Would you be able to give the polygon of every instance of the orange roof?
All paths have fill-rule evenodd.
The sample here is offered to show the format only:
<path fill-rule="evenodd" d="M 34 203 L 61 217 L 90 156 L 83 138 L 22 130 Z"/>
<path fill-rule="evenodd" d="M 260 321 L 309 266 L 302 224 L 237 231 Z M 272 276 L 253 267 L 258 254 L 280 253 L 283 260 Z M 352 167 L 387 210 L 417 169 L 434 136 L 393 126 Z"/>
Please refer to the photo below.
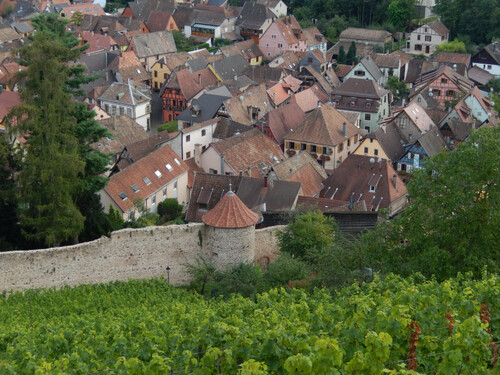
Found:
<path fill-rule="evenodd" d="M 302 32 L 302 28 L 300 26 L 298 22 L 293 15 L 274 20 L 275 22 L 288 44 L 293 44 L 297 43 L 301 40 L 305 40 L 307 39 L 306 35 Z"/>
<path fill-rule="evenodd" d="M 81 12 L 79 13 L 86 14 L 96 16 L 101 16 L 105 15 L 105 13 L 101 6 L 98 4 L 80 3 L 76 3 L 78 4 L 73 4 L 69 6 L 62 8 L 61 13 L 64 13 L 65 17 L 71 19 L 72 15 L 76 12 Z"/>
<path fill-rule="evenodd" d="M 115 202 L 123 212 L 133 207 L 133 202 L 134 198 L 139 198 L 143 199 L 148 197 L 187 171 L 188 167 L 184 161 L 174 152 L 170 146 L 164 146 L 144 157 L 111 177 L 107 185 L 104 190 Z M 137 191 L 134 191 L 133 185 L 135 185 Z"/>
<path fill-rule="evenodd" d="M 255 225 L 259 219 L 258 215 L 247 207 L 233 191 L 228 191 L 224 196 L 217 204 L 214 208 L 202 216 L 202 221 L 207 225 L 218 228 L 224 228 L 228 229 L 243 228 Z"/>

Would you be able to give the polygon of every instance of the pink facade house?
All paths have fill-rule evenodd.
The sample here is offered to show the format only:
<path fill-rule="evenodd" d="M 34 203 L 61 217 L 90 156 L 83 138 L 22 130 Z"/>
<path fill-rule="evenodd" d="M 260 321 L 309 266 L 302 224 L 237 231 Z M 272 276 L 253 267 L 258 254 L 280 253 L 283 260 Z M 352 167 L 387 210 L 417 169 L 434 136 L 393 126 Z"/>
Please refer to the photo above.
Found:
<path fill-rule="evenodd" d="M 276 19 L 263 34 L 259 41 L 259 47 L 263 53 L 265 59 L 270 59 L 287 51 L 307 51 L 307 37 L 302 30 L 299 24 L 293 15 L 282 18 Z"/>

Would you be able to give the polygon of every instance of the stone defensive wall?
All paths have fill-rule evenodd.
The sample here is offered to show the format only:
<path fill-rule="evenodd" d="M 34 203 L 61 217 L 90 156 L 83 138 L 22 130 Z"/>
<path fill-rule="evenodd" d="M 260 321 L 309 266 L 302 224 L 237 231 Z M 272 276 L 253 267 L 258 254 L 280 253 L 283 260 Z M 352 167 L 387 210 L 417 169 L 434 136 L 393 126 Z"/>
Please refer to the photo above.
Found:
<path fill-rule="evenodd" d="M 186 270 L 186 264 L 195 264 L 200 257 L 213 262 L 219 269 L 236 262 L 252 260 L 264 266 L 277 256 L 278 249 L 276 231 L 285 226 L 277 226 L 256 230 L 252 227 L 244 230 L 251 229 L 255 234 L 239 236 L 238 229 L 229 230 L 215 237 L 210 228 L 201 223 L 180 225 L 148 227 L 137 229 L 124 229 L 111 233 L 110 237 L 102 237 L 94 241 L 70 246 L 36 250 L 0 252 L 0 291 L 20 290 L 30 288 L 60 287 L 67 285 L 90 284 L 132 279 L 143 279 L 159 277 L 167 278 L 166 266 L 170 267 L 169 280 L 174 285 L 187 285 L 190 281 L 190 276 Z M 235 238 L 242 238 L 242 251 L 235 245 Z"/>

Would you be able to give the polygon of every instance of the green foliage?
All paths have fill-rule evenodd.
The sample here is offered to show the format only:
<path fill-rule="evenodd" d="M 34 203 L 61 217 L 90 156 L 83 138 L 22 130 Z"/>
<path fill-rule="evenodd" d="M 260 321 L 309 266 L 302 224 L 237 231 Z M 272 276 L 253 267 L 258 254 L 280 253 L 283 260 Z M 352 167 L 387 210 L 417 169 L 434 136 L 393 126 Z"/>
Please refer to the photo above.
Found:
<path fill-rule="evenodd" d="M 403 31 L 409 26 L 410 22 L 415 15 L 416 0 L 393 0 L 389 5 L 387 9 L 387 15 L 389 22 L 393 24 L 398 30 Z"/>
<path fill-rule="evenodd" d="M 356 45 L 354 41 L 352 41 L 347 53 L 346 58 L 346 64 L 348 65 L 357 64 L 358 62 L 357 58 Z"/>
<path fill-rule="evenodd" d="M 267 268 L 264 275 L 264 280 L 269 287 L 277 287 L 286 285 L 290 281 L 305 279 L 309 274 L 310 266 L 304 262 L 291 257 L 291 255 L 287 253 L 282 253 L 278 258 L 270 263 Z"/>
<path fill-rule="evenodd" d="M 178 52 L 185 51 L 190 51 L 196 49 L 196 44 L 193 40 L 189 39 L 186 38 L 183 32 L 179 31 L 173 31 L 173 35 L 174 39 L 177 49 Z"/>
<path fill-rule="evenodd" d="M 447 43 L 442 43 L 438 45 L 436 51 L 439 52 L 461 53 L 467 53 L 466 47 L 465 43 L 460 41 L 456 39 L 454 39 L 454 40 Z"/>
<path fill-rule="evenodd" d="M 123 217 L 118 209 L 114 209 L 112 205 L 110 203 L 108 216 L 111 223 L 112 229 L 113 230 L 118 230 L 122 228 L 123 228 L 124 222 Z"/>
<path fill-rule="evenodd" d="M 308 295 L 305 291 L 279 289 L 256 295 L 254 300 L 235 296 L 207 300 L 196 294 L 172 287 L 162 280 L 120 282 L 55 290 L 15 292 L 0 300 L 0 372 L 7 374 L 41 373 L 46 374 L 75 373 L 166 374 L 172 371 L 193 374 L 336 374 L 457 374 L 461 372 L 476 374 L 495 374 L 498 370 L 491 365 L 492 351 L 488 346 L 491 341 L 497 341 L 500 317 L 500 285 L 498 277 L 485 275 L 479 281 L 463 276 L 441 283 L 416 276 L 407 280 L 392 275 L 361 286 L 353 285 L 332 295 L 319 289 Z M 412 320 L 418 323 L 422 331 L 416 351 L 418 366 L 416 371 L 407 371 L 408 339 L 411 333 L 408 326 Z M 484 302 L 492 320 L 480 322 L 479 313 Z M 450 334 L 445 316 L 449 312 L 454 321 Z"/>
<path fill-rule="evenodd" d="M 177 198 L 167 198 L 159 203 L 157 211 L 159 215 L 161 222 L 168 222 L 177 219 L 181 217 L 184 206 L 178 203 Z"/>
<path fill-rule="evenodd" d="M 332 246 L 335 232 L 337 227 L 333 219 L 328 218 L 318 211 L 312 211 L 296 216 L 287 226 L 284 231 L 278 232 L 279 245 L 281 251 L 289 254 L 294 257 L 307 262 L 313 262 L 315 258 L 324 252 L 327 248 Z"/>
<path fill-rule="evenodd" d="M 378 232 L 370 237 L 371 244 L 367 245 L 368 251 L 375 264 L 386 263 L 381 267 L 406 275 L 418 270 L 428 276 L 433 275 L 440 280 L 453 276 L 460 272 L 472 271 L 477 276 L 486 265 L 491 272 L 498 272 L 500 256 L 497 235 L 500 222 L 500 174 L 498 170 L 500 163 L 500 127 L 491 128 L 485 127 L 472 133 L 469 140 L 461 144 L 453 151 L 437 154 L 427 162 L 424 169 L 415 172 L 413 179 L 408 186 L 411 203 L 400 215 L 389 224 L 381 226 Z"/>
<path fill-rule="evenodd" d="M 173 120 L 166 123 L 159 125 L 157 129 L 158 132 L 167 131 L 170 133 L 175 132 L 178 130 L 178 122 L 177 120 Z"/>
<path fill-rule="evenodd" d="M 337 63 L 340 64 L 346 64 L 346 54 L 343 46 L 340 46 L 339 49 L 339 51 L 337 59 Z"/>
<path fill-rule="evenodd" d="M 392 92 L 394 99 L 398 101 L 405 97 L 409 94 L 409 89 L 408 89 L 405 81 L 401 81 L 395 76 L 391 75 L 391 77 L 390 75 L 386 84 L 386 88 Z"/>

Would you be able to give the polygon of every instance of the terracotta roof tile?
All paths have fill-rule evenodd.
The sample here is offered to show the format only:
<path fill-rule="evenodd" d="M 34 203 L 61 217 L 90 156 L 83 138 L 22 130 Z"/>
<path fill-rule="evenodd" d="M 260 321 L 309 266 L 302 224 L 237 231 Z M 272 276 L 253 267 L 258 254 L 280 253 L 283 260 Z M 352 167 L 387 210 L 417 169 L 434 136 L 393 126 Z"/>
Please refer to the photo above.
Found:
<path fill-rule="evenodd" d="M 259 218 L 258 215 L 245 206 L 243 202 L 238 198 L 236 194 L 230 191 L 224 195 L 224 196 L 214 208 L 202 216 L 202 221 L 207 225 L 218 228 L 245 228 L 256 224 Z"/>
<path fill-rule="evenodd" d="M 223 155 L 225 160 L 237 174 L 240 170 L 247 174 L 249 168 L 256 173 L 252 176 L 259 177 L 265 174 L 270 166 L 280 160 L 285 158 L 281 149 L 276 143 L 256 129 L 232 137 L 210 145 L 221 155 Z M 265 170 L 262 165 L 266 166 Z"/>
<path fill-rule="evenodd" d="M 124 212 L 132 207 L 134 198 L 140 198 L 144 199 L 160 189 L 179 176 L 188 171 L 188 167 L 184 161 L 168 146 L 164 146 L 148 155 L 111 177 L 107 185 L 104 189 L 120 208 Z M 139 188 L 136 193 L 131 185 L 135 185 Z M 122 192 L 124 198 L 119 197 Z M 170 168 L 165 167 L 169 164 Z M 159 171 L 159 174 L 155 172 Z"/>
<path fill-rule="evenodd" d="M 309 113 L 302 123 L 291 133 L 285 137 L 287 140 L 311 143 L 332 147 L 341 143 L 357 134 L 362 136 L 362 132 L 331 105 L 323 105 Z M 343 124 L 346 123 L 346 136 L 343 135 Z"/>
<path fill-rule="evenodd" d="M 18 92 L 4 91 L 0 94 L 0 119 L 3 119 L 9 112 L 12 108 L 21 104 L 21 100 L 20 96 Z"/>
<path fill-rule="evenodd" d="M 143 127 L 138 124 L 132 119 L 125 115 L 117 115 L 119 116 L 111 117 L 98 121 L 99 125 L 107 129 L 113 136 L 111 140 L 106 137 L 104 137 L 91 146 L 107 154 L 115 154 L 121 152 L 125 146 L 149 138 Z"/>
<path fill-rule="evenodd" d="M 298 126 L 304 119 L 307 116 L 297 103 L 290 103 L 266 114 L 266 115 L 263 121 L 270 129 L 274 137 L 279 144 L 283 144 L 284 138 L 290 131 Z"/>

